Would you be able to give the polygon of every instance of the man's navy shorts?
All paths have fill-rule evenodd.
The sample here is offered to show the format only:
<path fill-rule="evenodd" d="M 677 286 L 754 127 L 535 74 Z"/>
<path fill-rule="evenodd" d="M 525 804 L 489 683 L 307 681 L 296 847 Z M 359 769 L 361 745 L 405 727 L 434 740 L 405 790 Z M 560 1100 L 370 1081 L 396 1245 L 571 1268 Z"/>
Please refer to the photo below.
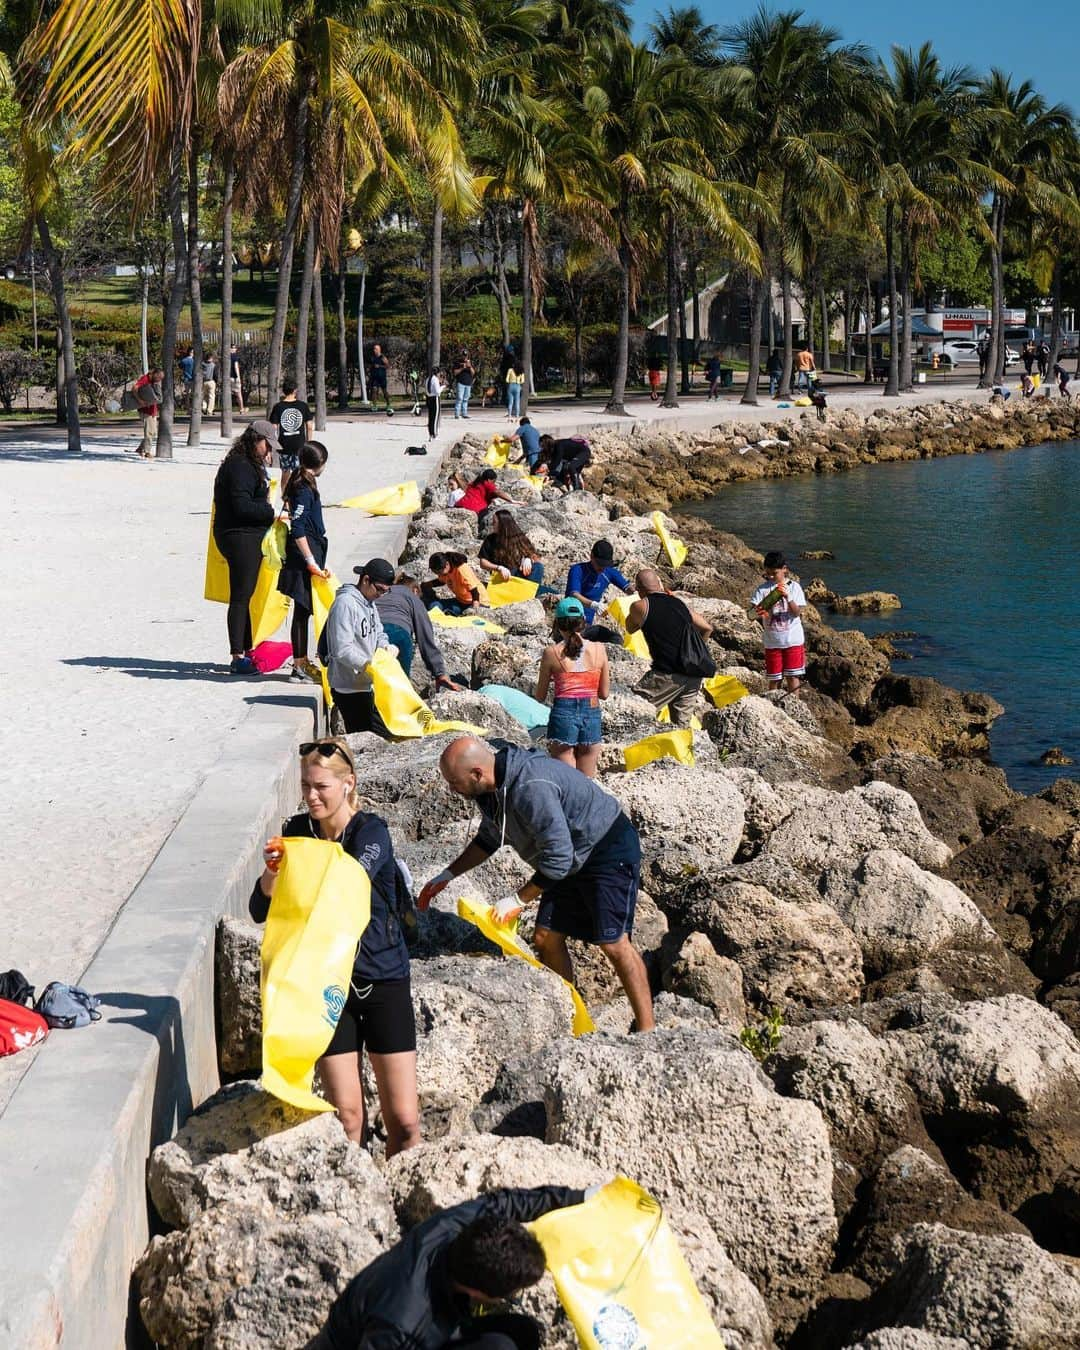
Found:
<path fill-rule="evenodd" d="M 585 869 L 554 884 L 544 891 L 538 909 L 536 926 L 592 943 L 613 943 L 632 932 L 639 885 L 639 864 L 614 863 L 591 871 Z"/>

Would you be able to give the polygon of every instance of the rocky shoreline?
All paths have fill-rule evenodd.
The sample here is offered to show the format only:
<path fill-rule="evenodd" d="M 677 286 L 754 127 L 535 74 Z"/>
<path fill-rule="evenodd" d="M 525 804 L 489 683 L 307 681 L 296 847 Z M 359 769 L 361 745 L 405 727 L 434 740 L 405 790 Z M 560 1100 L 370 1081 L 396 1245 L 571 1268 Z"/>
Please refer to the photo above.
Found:
<path fill-rule="evenodd" d="M 808 413 L 765 425 L 758 421 L 725 421 L 704 432 L 674 432 L 644 420 L 631 434 L 601 430 L 590 433 L 594 463 L 586 473 L 586 485 L 593 491 L 616 496 L 635 510 L 668 509 L 680 502 L 705 499 L 732 482 L 806 474 L 844 472 L 860 465 L 1005 450 L 1048 442 L 1080 439 L 1080 402 L 1043 398 L 1024 400 L 1015 395 L 1007 404 L 996 398 L 984 403 L 957 401 L 878 408 L 867 414 L 850 410 L 830 411 L 824 424 Z"/>
<path fill-rule="evenodd" d="M 244 1081 L 259 1072 L 258 929 L 226 919 L 218 943 L 218 988 L 222 1075 L 241 1079 L 209 1100 L 150 1162 L 150 1194 L 164 1224 L 136 1271 L 143 1322 L 161 1347 L 302 1347 L 349 1276 L 433 1210 L 498 1185 L 589 1184 L 623 1170 L 661 1198 L 728 1350 L 776 1346 L 908 1350 L 1080 1345 L 1080 935 L 1080 784 L 1063 782 L 1025 799 L 985 759 L 995 700 L 891 672 L 887 656 L 856 632 L 838 632 L 808 613 L 809 685 L 799 700 L 762 696 L 760 631 L 744 607 L 761 559 L 740 541 L 696 523 L 686 566 L 672 580 L 715 625 L 718 663 L 752 692 L 729 707 L 703 709 L 692 768 L 666 759 L 626 775 L 620 748 L 657 730 L 652 707 L 631 692 L 645 665 L 625 649 L 614 649 L 600 782 L 621 801 L 643 835 L 643 891 L 635 933 L 657 993 L 658 1032 L 629 1037 L 629 1010 L 609 969 L 589 948 L 573 943 L 577 982 L 599 1026 L 595 1035 L 571 1039 L 569 998 L 556 979 L 502 958 L 452 910 L 458 892 L 492 901 L 525 879 L 517 859 L 499 854 L 426 915 L 412 968 L 424 1145 L 385 1164 L 346 1142 L 335 1117 L 300 1117 Z M 632 466 L 606 447 L 595 470 L 606 495 L 542 496 L 519 483 L 519 520 L 556 576 L 607 536 L 626 570 L 656 562 L 650 475 L 676 486 L 673 467 L 634 441 Z M 446 736 L 396 744 L 355 736 L 362 804 L 387 818 L 398 850 L 419 880 L 436 873 L 469 834 L 469 805 L 447 791 L 436 769 Z M 471 629 L 439 630 L 449 669 L 472 684 L 503 683 L 530 691 L 550 623 L 539 600 L 498 611 L 503 637 Z M 439 508 L 432 497 L 414 521 L 404 565 L 444 545 L 476 551 L 475 516 Z M 499 707 L 476 692 L 434 695 L 413 672 L 437 715 L 470 721 L 523 745 L 529 738 Z M 546 1279 L 527 1300 L 557 1350 L 577 1344 Z M 483 448 L 466 440 L 443 470 L 477 464 Z"/>

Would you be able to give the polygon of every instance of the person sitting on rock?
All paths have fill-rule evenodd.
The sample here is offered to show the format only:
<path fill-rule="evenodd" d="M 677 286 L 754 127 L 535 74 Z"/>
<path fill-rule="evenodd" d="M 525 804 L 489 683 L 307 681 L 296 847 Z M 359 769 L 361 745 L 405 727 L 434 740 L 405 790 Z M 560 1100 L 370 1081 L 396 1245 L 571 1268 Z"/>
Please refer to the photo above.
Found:
<path fill-rule="evenodd" d="M 600 700 L 608 698 L 610 690 L 610 672 L 604 643 L 585 640 L 583 635 L 586 625 L 584 607 L 576 597 L 568 597 L 559 601 L 555 610 L 556 643 L 546 647 L 542 655 L 535 697 L 538 702 L 545 703 L 550 685 L 554 685 L 555 697 L 547 729 L 549 754 L 563 763 L 574 766 L 589 777 L 595 777 L 602 743 Z"/>
<path fill-rule="evenodd" d="M 541 585 L 543 581 L 544 565 L 535 547 L 517 523 L 511 511 L 504 507 L 495 510 L 491 529 L 481 543 L 478 556 L 479 566 L 488 573 L 496 573 L 506 581 L 515 576 L 526 579 Z"/>
<path fill-rule="evenodd" d="M 765 555 L 762 573 L 764 580 L 751 596 L 751 604 L 763 626 L 766 676 L 770 690 L 779 690 L 782 680 L 788 693 L 797 693 L 805 670 L 805 637 L 800 615 L 806 604 L 805 595 L 797 580 L 789 576 L 785 557 L 781 551 L 771 551 Z"/>
<path fill-rule="evenodd" d="M 484 470 L 469 483 L 463 495 L 456 503 L 458 509 L 474 511 L 479 517 L 488 511 L 495 500 L 503 500 L 515 505 L 519 505 L 512 496 L 499 487 L 495 470 L 489 468 Z"/>
<path fill-rule="evenodd" d="M 588 640 L 621 643 L 622 635 L 611 628 L 597 626 L 597 611 L 609 588 L 614 585 L 625 594 L 632 594 L 633 586 L 613 563 L 614 549 L 608 540 L 602 539 L 593 544 L 588 562 L 574 563 L 569 570 L 566 583 L 566 595 L 582 602 L 587 626 L 583 634 Z"/>
<path fill-rule="evenodd" d="M 598 945 L 612 965 L 627 995 L 639 1032 L 655 1027 L 651 994 L 645 965 L 630 941 L 638 892 L 641 850 L 638 834 L 616 800 L 578 770 L 537 750 L 526 750 L 502 741 L 463 736 L 452 741 L 440 759 L 441 774 L 453 792 L 474 801 L 481 814 L 480 830 L 460 855 L 422 889 L 417 903 L 423 910 L 453 880 L 481 864 L 508 842 L 534 872 L 516 893 L 499 901 L 492 909 L 497 923 L 510 924 L 528 904 L 539 901 L 533 940 L 543 963 L 569 981 L 574 976 L 566 939 L 570 937 Z"/>
<path fill-rule="evenodd" d="M 365 869 L 370 880 L 370 919 L 357 948 L 347 1000 L 319 1065 L 321 1080 L 350 1140 L 364 1144 L 365 1114 L 361 1061 L 365 1046 L 375 1079 L 386 1136 L 386 1154 L 388 1158 L 421 1142 L 416 1072 L 416 1036 L 410 984 L 410 963 L 399 917 L 402 891 L 412 887 L 399 868 L 385 820 L 360 809 L 356 791 L 355 763 L 346 739 L 333 737 L 300 745 L 301 793 L 308 809 L 285 821 L 281 834 L 286 838 L 313 838 L 336 842 Z M 256 923 L 266 922 L 282 857 L 281 839 L 273 839 L 264 850 L 265 869 L 249 897 L 249 912 Z"/>
<path fill-rule="evenodd" d="M 332 1305 L 324 1328 L 308 1345 L 306 1350 L 465 1350 L 539 1350 L 541 1338 L 539 1325 L 527 1314 L 487 1312 L 487 1306 L 500 1304 L 539 1282 L 545 1271 L 545 1257 L 538 1240 L 524 1225 L 555 1210 L 581 1204 L 593 1191 L 552 1186 L 529 1189 L 500 1189 L 434 1214 L 353 1278 Z M 481 1315 L 473 1316 L 474 1303 Z"/>
<path fill-rule="evenodd" d="M 449 551 L 433 553 L 429 560 L 429 566 L 437 579 L 421 582 L 421 597 L 427 609 L 437 608 L 452 615 L 474 612 L 488 601 L 486 588 L 469 565 L 465 554 Z M 443 585 L 451 591 L 453 599 L 439 598 L 435 593 Z"/>
<path fill-rule="evenodd" d="M 642 632 L 652 658 L 650 670 L 634 689 L 658 708 L 668 707 L 672 724 L 678 728 L 690 727 L 703 678 L 717 671 L 702 641 L 712 635 L 711 625 L 681 600 L 667 592 L 659 575 L 654 569 L 643 569 L 636 574 L 635 583 L 639 598 L 629 609 L 625 630 L 629 633 Z"/>

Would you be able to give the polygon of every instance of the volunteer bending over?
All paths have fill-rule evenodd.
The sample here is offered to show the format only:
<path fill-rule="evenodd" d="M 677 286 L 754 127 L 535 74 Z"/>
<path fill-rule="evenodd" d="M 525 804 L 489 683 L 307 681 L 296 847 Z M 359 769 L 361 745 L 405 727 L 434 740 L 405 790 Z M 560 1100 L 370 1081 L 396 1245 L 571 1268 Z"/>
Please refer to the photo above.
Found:
<path fill-rule="evenodd" d="M 499 1350 L 539 1350 L 542 1341 L 538 1324 L 526 1314 L 487 1312 L 487 1306 L 501 1304 L 539 1282 L 545 1271 L 545 1258 L 539 1242 L 523 1225 L 558 1209 L 581 1204 L 597 1187 L 584 1191 L 549 1185 L 532 1189 L 502 1189 L 436 1213 L 353 1278 L 333 1304 L 325 1328 L 308 1344 L 307 1350 Z"/>
<path fill-rule="evenodd" d="M 324 659 L 335 704 L 341 714 L 347 733 L 368 731 L 386 737 L 386 730 L 376 709 L 369 665 L 378 647 L 392 649 L 375 604 L 377 599 L 388 592 L 394 580 L 394 568 L 387 559 L 373 558 L 366 564 L 353 569 L 358 578 L 355 584 L 342 584 L 332 602 L 320 644 L 320 657 Z"/>
<path fill-rule="evenodd" d="M 481 813 L 481 829 L 463 852 L 420 891 L 419 906 L 423 909 L 453 880 L 481 864 L 507 842 L 534 871 L 527 884 L 495 906 L 496 920 L 509 924 L 528 905 L 539 899 L 534 941 L 543 963 L 569 981 L 573 974 L 567 943 L 568 936 L 600 946 L 627 993 L 639 1032 L 654 1028 L 652 998 L 644 963 L 630 941 L 638 892 L 641 854 L 639 836 L 617 801 L 578 770 L 537 750 L 526 750 L 494 739 L 489 743 L 468 735 L 455 739 L 441 755 L 440 770 L 452 792 L 475 801 Z"/>
<path fill-rule="evenodd" d="M 416 1073 L 416 1036 L 411 994 L 409 957 L 399 918 L 399 894 L 408 884 L 400 872 L 385 821 L 358 808 L 355 766 L 346 740 L 336 737 L 300 745 L 302 797 L 308 808 L 284 822 L 282 836 L 335 841 L 366 870 L 371 883 L 370 919 L 357 948 L 348 997 L 328 1047 L 318 1065 L 324 1088 L 351 1140 L 364 1144 L 365 1128 L 362 1057 L 365 1046 L 373 1071 L 387 1136 L 387 1158 L 420 1142 Z M 263 852 L 266 866 L 249 899 L 249 911 L 257 924 L 266 921 L 282 856 L 280 841 L 272 840 Z"/>

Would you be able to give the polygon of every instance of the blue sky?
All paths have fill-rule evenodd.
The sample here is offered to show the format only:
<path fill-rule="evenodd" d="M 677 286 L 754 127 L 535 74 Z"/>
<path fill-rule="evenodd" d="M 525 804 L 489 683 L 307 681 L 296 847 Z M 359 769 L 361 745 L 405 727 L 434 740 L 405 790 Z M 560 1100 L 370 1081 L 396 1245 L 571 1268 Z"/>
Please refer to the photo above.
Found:
<path fill-rule="evenodd" d="M 1076 77 L 1080 51 L 1080 7 L 1072 0 L 1051 7 L 1018 5 L 1010 0 L 948 0 L 935 4 L 887 4 L 877 0 L 827 0 L 823 2 L 790 0 L 770 7 L 800 9 L 808 16 L 838 29 L 847 41 L 860 41 L 885 56 L 893 44 L 916 47 L 929 38 L 946 64 L 969 64 L 981 73 L 994 65 L 1032 82 L 1048 100 L 1064 102 L 1080 115 L 1080 83 Z M 697 0 L 706 21 L 722 26 L 737 21 L 757 7 L 753 2 L 734 4 L 721 0 Z M 657 4 L 634 0 L 631 6 L 639 38 L 645 39 L 647 26 L 658 10 L 667 10 L 672 0 Z M 673 0 L 680 8 L 687 0 Z"/>

